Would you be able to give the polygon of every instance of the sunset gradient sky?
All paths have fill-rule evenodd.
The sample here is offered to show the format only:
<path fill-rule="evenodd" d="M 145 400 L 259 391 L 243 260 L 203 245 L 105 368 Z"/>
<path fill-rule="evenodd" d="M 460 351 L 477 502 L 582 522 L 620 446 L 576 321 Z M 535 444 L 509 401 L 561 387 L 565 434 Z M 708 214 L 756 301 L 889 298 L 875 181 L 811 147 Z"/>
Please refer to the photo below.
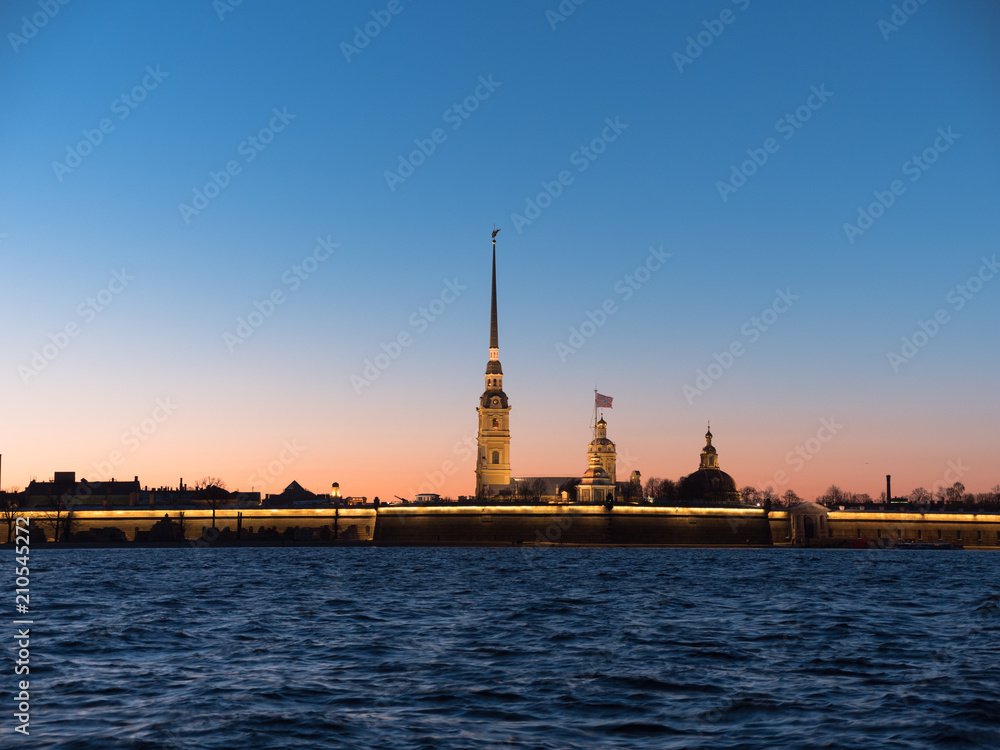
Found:
<path fill-rule="evenodd" d="M 0 318 L 3 322 L 0 440 L 4 489 L 67 470 L 89 479 L 138 477 L 152 487 L 218 475 L 233 489 L 278 492 L 293 479 L 319 493 L 338 480 L 346 494 L 386 498 L 430 490 L 453 496 L 474 491 L 475 410 L 488 354 L 491 229 L 498 225 L 500 351 L 511 408 L 513 474 L 580 475 L 585 469 L 594 387 L 616 399 L 607 417 L 623 473 L 676 478 L 695 470 L 709 419 L 722 465 L 737 481 L 813 497 L 832 484 L 877 496 L 890 473 L 896 495 L 957 477 L 974 493 L 999 484 L 1000 238 L 1000 5 L 986 1 L 904 3 L 911 16 L 885 3 L 641 2 L 543 2 L 475 3 L 373 2 L 120 4 L 70 2 L 51 16 L 37 0 L 14 0 L 1 9 Z"/>

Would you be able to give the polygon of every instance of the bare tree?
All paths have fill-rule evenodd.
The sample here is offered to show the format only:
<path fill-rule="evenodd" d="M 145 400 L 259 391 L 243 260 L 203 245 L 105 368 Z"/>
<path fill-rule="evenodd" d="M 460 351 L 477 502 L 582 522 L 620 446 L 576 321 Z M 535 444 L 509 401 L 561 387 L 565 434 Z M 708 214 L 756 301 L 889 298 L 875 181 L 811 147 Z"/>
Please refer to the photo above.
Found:
<path fill-rule="evenodd" d="M 955 482 L 952 487 L 945 489 L 945 498 L 949 504 L 956 504 L 961 502 L 966 487 L 960 482 Z"/>
<path fill-rule="evenodd" d="M 536 500 L 540 500 L 542 496 L 546 494 L 547 484 L 543 478 L 536 478 L 531 483 L 531 491 L 532 495 Z"/>
<path fill-rule="evenodd" d="M 653 499 L 660 499 L 663 495 L 663 480 L 657 477 L 652 477 L 646 481 L 645 489 L 644 489 L 646 497 Z"/>
<path fill-rule="evenodd" d="M 216 510 L 231 498 L 230 494 L 226 489 L 226 483 L 222 480 L 211 476 L 207 476 L 199 480 L 195 485 L 195 498 L 205 501 L 212 511 L 212 528 L 216 529 Z"/>
<path fill-rule="evenodd" d="M 677 501 L 679 494 L 679 482 L 669 479 L 663 479 L 661 484 L 660 493 L 660 498 L 669 504 Z"/>
<path fill-rule="evenodd" d="M 753 486 L 748 485 L 741 488 L 740 493 L 743 503 L 750 505 L 756 505 L 760 498 L 760 492 Z"/>
<path fill-rule="evenodd" d="M 788 489 L 783 494 L 781 498 L 782 504 L 789 507 L 801 504 L 803 500 L 794 490 Z"/>
<path fill-rule="evenodd" d="M 581 478 L 572 478 L 563 483 L 558 489 L 559 493 L 566 492 L 567 494 L 567 499 L 571 502 L 575 502 L 577 498 L 577 488 L 581 481 Z"/>
<path fill-rule="evenodd" d="M 197 490 L 204 490 L 213 487 L 225 490 L 227 489 L 227 485 L 225 481 L 219 478 L 210 476 L 206 476 L 196 482 L 194 489 Z"/>
<path fill-rule="evenodd" d="M 10 543 L 13 535 L 13 528 L 21 507 L 21 497 L 19 493 L 4 492 L 0 492 L 0 516 L 7 525 L 8 530 L 7 539 L 7 543 Z"/>
<path fill-rule="evenodd" d="M 831 485 L 824 494 L 816 498 L 817 502 L 827 505 L 836 505 L 845 504 L 849 499 L 846 493 L 836 485 Z"/>
<path fill-rule="evenodd" d="M 619 493 L 623 501 L 627 502 L 631 502 L 640 497 L 642 489 L 638 482 L 628 481 L 619 484 Z"/>
<path fill-rule="evenodd" d="M 50 506 L 51 510 L 45 513 L 45 521 L 53 531 L 53 542 L 68 541 L 73 532 L 75 521 L 73 510 L 74 500 L 67 501 L 67 494 L 52 499 Z"/>

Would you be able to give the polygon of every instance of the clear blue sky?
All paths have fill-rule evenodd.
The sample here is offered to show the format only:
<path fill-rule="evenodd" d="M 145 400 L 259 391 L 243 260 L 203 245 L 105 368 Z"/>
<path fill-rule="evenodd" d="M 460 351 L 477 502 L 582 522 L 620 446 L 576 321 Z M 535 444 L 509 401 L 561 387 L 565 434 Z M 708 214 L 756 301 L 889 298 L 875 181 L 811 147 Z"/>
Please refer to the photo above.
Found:
<path fill-rule="evenodd" d="M 511 402 L 515 474 L 582 473 L 593 387 L 617 398 L 609 430 L 646 476 L 679 476 L 695 468 L 705 422 L 711 417 L 723 466 L 746 485 L 788 470 L 792 487 L 811 495 L 833 482 L 876 495 L 886 472 L 895 474 L 900 492 L 941 480 L 953 459 L 966 462 L 961 481 L 980 492 L 997 483 L 1000 279 L 986 281 L 961 306 L 947 298 L 999 250 L 1000 8 L 993 2 L 927 2 L 893 30 L 893 3 L 585 2 L 560 20 L 559 2 L 459 3 L 243 3 L 219 15 L 232 0 L 156 4 L 68 3 L 51 18 L 38 3 L 16 0 L 1 10 L 0 237 L 4 487 L 64 469 L 92 475 L 117 450 L 116 473 L 159 484 L 212 473 L 235 487 L 277 491 L 295 477 L 317 492 L 338 480 L 350 494 L 405 495 L 456 456 L 457 472 L 435 488 L 449 495 L 471 492 L 473 467 L 452 446 L 473 431 L 488 343 L 489 233 L 496 222 L 499 254 L 501 355 Z M 799 470 L 785 457 L 832 416 L 846 425 Z M 413 340 L 369 386 L 351 382 L 401 332 Z M 909 362 L 888 357 L 942 308 L 948 319 Z M 609 298 L 617 309 L 577 352 L 557 349 Z M 227 337 L 275 289 L 286 296 L 242 344 Z M 565 169 L 571 179 L 529 225 L 514 217 Z M 860 235 L 843 227 L 898 180 L 892 204 Z M 736 341 L 745 351 L 698 395 L 684 390 Z M 232 160 L 238 170 L 198 214 L 180 209 Z M 178 404 L 137 446 L 121 436 L 154 413 L 157 397 Z M 660 246 L 672 256 L 626 299 L 626 279 Z M 752 320 L 778 300 L 777 289 L 798 298 L 756 337 Z M 286 440 L 300 440 L 302 451 L 262 482 L 260 468 L 277 459 Z M 387 178 L 419 145 L 435 150 L 401 180 Z M 74 324 L 66 349 L 33 368 L 32 357 Z M 100 143 L 75 166 L 70 153 L 106 118 Z M 735 190 L 719 189 L 753 153 L 762 162 Z M 450 301 L 424 330 L 420 310 L 443 295 Z M 319 236 L 340 246 L 308 266 Z M 364 26 L 379 33 L 351 50 Z M 930 149 L 925 170 L 909 161 Z"/>

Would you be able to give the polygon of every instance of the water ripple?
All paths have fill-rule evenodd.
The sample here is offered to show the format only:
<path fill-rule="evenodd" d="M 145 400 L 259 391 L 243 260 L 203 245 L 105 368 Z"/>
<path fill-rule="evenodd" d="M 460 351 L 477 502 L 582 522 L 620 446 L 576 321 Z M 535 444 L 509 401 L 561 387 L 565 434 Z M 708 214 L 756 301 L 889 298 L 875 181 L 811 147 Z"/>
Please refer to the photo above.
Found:
<path fill-rule="evenodd" d="M 218 748 L 589 748 L 975 748 L 1000 746 L 996 637 L 1000 624 L 999 556 L 989 553 L 761 550 L 328 548 L 324 549 L 40 550 L 33 556 L 32 745 L 62 750 Z"/>

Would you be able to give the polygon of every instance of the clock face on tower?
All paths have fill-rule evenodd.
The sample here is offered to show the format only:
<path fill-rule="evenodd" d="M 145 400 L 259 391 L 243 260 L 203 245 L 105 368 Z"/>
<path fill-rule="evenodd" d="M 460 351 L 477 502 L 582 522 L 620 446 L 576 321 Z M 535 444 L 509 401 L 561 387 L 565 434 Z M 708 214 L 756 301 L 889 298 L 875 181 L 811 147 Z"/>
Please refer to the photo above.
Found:
<path fill-rule="evenodd" d="M 494 397 L 492 402 L 494 406 L 498 406 L 499 404 L 499 399 L 495 397 Z"/>

